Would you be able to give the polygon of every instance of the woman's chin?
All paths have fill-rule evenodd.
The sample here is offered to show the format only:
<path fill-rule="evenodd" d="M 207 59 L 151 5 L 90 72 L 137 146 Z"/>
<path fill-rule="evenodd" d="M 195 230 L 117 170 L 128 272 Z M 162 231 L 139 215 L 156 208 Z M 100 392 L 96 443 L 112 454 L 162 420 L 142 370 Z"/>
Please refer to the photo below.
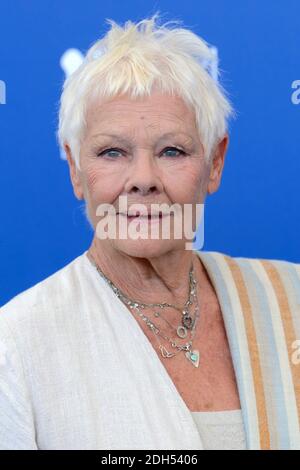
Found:
<path fill-rule="evenodd" d="M 129 256 L 138 257 L 143 257 L 148 258 L 161 256 L 172 250 L 182 248 L 184 245 L 182 240 L 178 240 L 156 239 L 152 240 L 146 239 L 139 239 L 135 240 L 125 239 L 120 239 L 116 240 L 113 240 L 113 244 L 114 248 L 121 252 L 125 253 Z"/>

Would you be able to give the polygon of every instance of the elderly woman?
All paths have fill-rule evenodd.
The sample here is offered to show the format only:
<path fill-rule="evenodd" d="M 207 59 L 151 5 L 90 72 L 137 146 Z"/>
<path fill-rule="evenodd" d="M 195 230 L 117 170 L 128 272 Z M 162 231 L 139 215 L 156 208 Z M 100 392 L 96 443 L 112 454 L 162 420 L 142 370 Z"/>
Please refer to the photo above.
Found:
<path fill-rule="evenodd" d="M 219 83 L 211 76 L 207 66 L 213 54 L 206 42 L 187 29 L 158 26 L 155 15 L 136 24 L 128 21 L 123 28 L 110 20 L 111 30 L 89 49 L 82 64 L 65 82 L 61 100 L 58 136 L 67 156 L 74 193 L 79 200 L 84 200 L 88 219 L 95 232 L 90 248 L 67 265 L 39 283 L 14 297 L 0 309 L 0 449 L 300 449 L 300 375 L 299 352 L 300 324 L 300 265 L 285 261 L 231 257 L 227 254 L 187 249 L 187 236 L 175 237 L 175 229 L 181 219 L 166 208 L 203 205 L 207 194 L 215 192 L 220 184 L 228 142 L 228 119 L 235 113 Z M 117 230 L 104 237 L 101 223 L 115 221 Z M 159 229 L 159 237 L 143 236 L 155 227 Z M 170 236 L 162 237 L 163 223 L 170 226 Z M 129 227 L 133 222 L 141 236 L 132 236 Z M 196 224 L 195 210 L 189 220 L 195 233 Z M 103 206 L 111 208 L 104 217 Z"/>

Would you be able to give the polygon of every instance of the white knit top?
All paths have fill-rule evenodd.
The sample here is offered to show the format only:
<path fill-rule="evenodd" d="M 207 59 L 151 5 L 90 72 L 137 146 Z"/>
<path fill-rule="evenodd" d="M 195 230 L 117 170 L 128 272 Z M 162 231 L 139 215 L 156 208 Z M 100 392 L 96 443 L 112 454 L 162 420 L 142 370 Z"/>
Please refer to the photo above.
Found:
<path fill-rule="evenodd" d="M 205 419 L 213 419 L 216 413 L 190 414 L 175 386 L 162 364 L 157 354 L 131 313 L 97 272 L 84 253 L 49 277 L 15 297 L 0 309 L 0 450 L 121 450 L 151 449 L 198 450 L 220 446 L 233 448 L 237 446 L 236 437 L 239 433 L 228 412 L 217 414 L 223 416 L 222 425 L 204 424 Z M 200 432 L 194 423 L 200 417 Z"/>
<path fill-rule="evenodd" d="M 237 410 L 205 412 L 190 412 L 196 424 L 205 450 L 246 450 L 246 440 L 241 409 L 237 409 Z"/>

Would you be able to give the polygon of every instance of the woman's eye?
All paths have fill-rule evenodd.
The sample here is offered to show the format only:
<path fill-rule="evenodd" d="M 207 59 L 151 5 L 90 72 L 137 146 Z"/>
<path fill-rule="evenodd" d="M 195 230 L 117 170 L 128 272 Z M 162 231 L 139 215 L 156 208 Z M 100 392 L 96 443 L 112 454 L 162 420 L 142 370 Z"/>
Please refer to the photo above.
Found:
<path fill-rule="evenodd" d="M 180 155 L 185 155 L 186 153 L 182 150 L 178 148 L 174 147 L 168 147 L 164 150 L 164 154 L 166 152 L 179 152 Z M 176 155 L 172 155 L 168 154 L 170 155 L 166 155 L 171 157 L 175 156 L 178 156 L 178 154 Z"/>
<path fill-rule="evenodd" d="M 168 152 L 168 157 L 175 157 L 181 155 L 185 155 L 186 153 L 182 150 L 178 148 L 174 147 L 168 147 L 164 150 L 163 154 L 164 153 Z M 120 149 L 116 148 L 109 148 L 107 149 L 106 149 L 97 154 L 97 156 L 100 156 L 107 155 L 110 157 L 114 158 L 118 155 L 115 155 L 122 152 Z M 169 152 L 173 153 L 173 155 L 169 153 Z"/>
<path fill-rule="evenodd" d="M 97 156 L 100 156 L 110 154 L 110 155 L 107 156 L 114 157 L 117 155 L 111 155 L 111 153 L 120 153 L 121 151 L 120 149 L 116 148 L 110 148 L 106 149 L 97 154 Z"/>

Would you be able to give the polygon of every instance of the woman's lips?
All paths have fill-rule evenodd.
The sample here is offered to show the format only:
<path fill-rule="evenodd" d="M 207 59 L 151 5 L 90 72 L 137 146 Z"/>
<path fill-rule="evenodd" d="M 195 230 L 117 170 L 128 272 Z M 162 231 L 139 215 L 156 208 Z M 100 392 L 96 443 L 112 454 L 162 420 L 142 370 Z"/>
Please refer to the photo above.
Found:
<path fill-rule="evenodd" d="M 133 220 L 137 220 L 145 222 L 153 222 L 161 220 L 162 218 L 167 216 L 169 214 L 164 214 L 160 213 L 159 215 L 155 214 L 156 215 L 147 214 L 149 215 L 130 215 L 121 213 L 117 214 L 127 218 L 129 221 Z"/>

